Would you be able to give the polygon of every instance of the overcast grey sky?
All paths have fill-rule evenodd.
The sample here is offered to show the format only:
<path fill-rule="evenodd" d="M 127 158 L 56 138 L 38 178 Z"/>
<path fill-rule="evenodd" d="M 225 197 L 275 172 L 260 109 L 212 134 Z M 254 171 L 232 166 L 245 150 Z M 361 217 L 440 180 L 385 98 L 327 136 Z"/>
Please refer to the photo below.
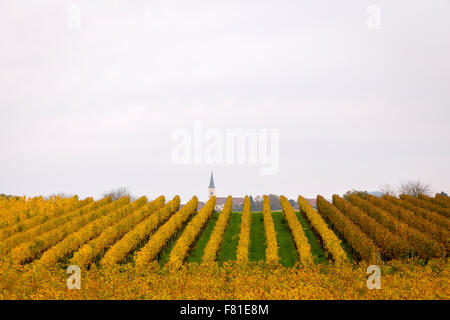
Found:
<path fill-rule="evenodd" d="M 135 195 L 181 195 L 183 201 L 195 194 L 206 200 L 210 169 L 214 170 L 218 196 L 273 193 L 295 197 L 299 194 L 309 197 L 342 193 L 353 188 L 371 191 L 386 183 L 397 185 L 406 179 L 420 179 L 431 184 L 433 191 L 450 191 L 450 0 L 418 1 L 409 0 L 373 1 L 354 0 L 342 1 L 212 1 L 40 0 L 30 1 L 0 0 L 0 193 L 31 195 L 65 192 L 97 196 L 111 187 L 127 186 Z M 192 129 L 195 120 L 201 120 L 207 128 L 280 129 L 280 165 L 278 175 L 263 176 L 254 165 L 176 165 L 171 162 L 171 134 L 176 128 Z M 367 8 L 372 3 L 381 8 L 381 29 L 377 31 L 366 28 Z M 68 28 L 68 7 L 74 3 L 81 9 L 80 29 Z"/>

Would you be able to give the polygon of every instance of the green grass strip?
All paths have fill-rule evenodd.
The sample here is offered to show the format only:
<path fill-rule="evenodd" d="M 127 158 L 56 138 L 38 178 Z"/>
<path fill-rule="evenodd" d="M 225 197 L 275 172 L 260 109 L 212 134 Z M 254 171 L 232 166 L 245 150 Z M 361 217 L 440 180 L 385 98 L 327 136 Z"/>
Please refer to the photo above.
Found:
<path fill-rule="evenodd" d="M 192 262 L 201 263 L 204 250 L 209 240 L 215 225 L 217 221 L 219 216 L 219 212 L 214 212 L 210 219 L 210 220 L 197 240 L 189 254 L 189 255 L 186 260 L 188 262 Z"/>
<path fill-rule="evenodd" d="M 217 256 L 217 260 L 220 264 L 226 261 L 236 261 L 237 247 L 239 242 L 240 228 L 242 213 L 240 212 L 232 212 L 231 215 L 230 220 L 225 232 L 224 237 L 223 243 L 222 243 Z"/>
<path fill-rule="evenodd" d="M 297 250 L 293 239 L 292 234 L 287 221 L 283 213 L 281 212 L 272 212 L 277 238 L 278 247 L 278 254 L 280 258 L 280 264 L 286 267 L 292 267 L 299 260 Z"/>
<path fill-rule="evenodd" d="M 171 252 L 176 243 L 186 228 L 189 223 L 197 213 L 196 213 L 192 215 L 191 215 L 184 225 L 177 233 L 169 242 L 165 248 L 159 254 L 157 259 L 160 266 L 160 267 L 164 267 L 164 265 L 168 262 L 170 255 Z"/>
<path fill-rule="evenodd" d="M 263 220 L 263 216 L 262 212 L 252 212 L 252 220 L 250 228 L 250 238 L 249 257 L 249 261 L 265 261 L 265 253 L 267 245 L 266 241 L 265 230 Z"/>
<path fill-rule="evenodd" d="M 296 211 L 296 215 L 303 228 L 303 229 L 311 247 L 311 252 L 315 264 L 328 263 L 328 260 L 325 253 L 323 248 L 319 241 L 314 234 L 314 233 L 305 219 L 300 212 Z"/>

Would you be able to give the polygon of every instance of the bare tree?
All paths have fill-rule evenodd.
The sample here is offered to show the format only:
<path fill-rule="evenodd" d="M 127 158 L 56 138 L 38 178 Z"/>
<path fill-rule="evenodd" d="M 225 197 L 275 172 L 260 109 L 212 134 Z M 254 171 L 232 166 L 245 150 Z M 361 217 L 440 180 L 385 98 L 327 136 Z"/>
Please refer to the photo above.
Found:
<path fill-rule="evenodd" d="M 122 198 L 126 196 L 128 196 L 131 198 L 132 198 L 131 194 L 128 188 L 124 187 L 120 187 L 120 188 L 110 190 L 104 193 L 103 196 L 104 198 L 109 197 L 113 198 L 111 199 L 113 200 L 117 200 Z"/>
<path fill-rule="evenodd" d="M 396 196 L 397 193 L 394 189 L 390 184 L 385 184 L 379 188 L 382 194 L 385 195 Z"/>
<path fill-rule="evenodd" d="M 418 197 L 419 194 L 427 195 L 431 195 L 431 189 L 429 184 L 426 184 L 418 180 L 416 181 L 409 181 L 401 184 L 399 191 L 400 194 L 406 194 L 414 197 Z"/>

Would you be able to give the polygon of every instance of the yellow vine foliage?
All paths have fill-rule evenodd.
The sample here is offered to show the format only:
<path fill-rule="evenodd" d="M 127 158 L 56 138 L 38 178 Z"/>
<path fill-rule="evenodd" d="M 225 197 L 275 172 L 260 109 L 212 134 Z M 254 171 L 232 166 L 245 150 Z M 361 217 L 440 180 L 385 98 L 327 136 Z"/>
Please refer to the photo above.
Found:
<path fill-rule="evenodd" d="M 249 197 L 245 196 L 242 215 L 241 218 L 241 222 L 239 240 L 237 248 L 237 252 L 236 257 L 238 262 L 243 263 L 247 263 L 249 255 L 250 236 L 251 214 L 251 203 Z"/>
<path fill-rule="evenodd" d="M 56 228 L 63 228 L 64 224 L 72 222 L 76 218 L 82 216 L 107 204 L 111 202 L 111 198 L 105 198 L 100 200 L 82 207 L 74 211 L 69 212 L 61 216 L 55 217 L 44 222 L 23 232 L 13 234 L 13 235 L 3 240 L 0 244 L 0 254 L 4 254 L 22 243 L 28 242 L 33 240 L 42 241 L 46 241 L 38 238 L 42 236 L 46 233 Z"/>
<path fill-rule="evenodd" d="M 203 300 L 207 299 L 216 300 L 314 300 L 318 299 L 339 300 L 450 300 L 450 267 L 445 259 L 437 259 L 424 266 L 414 261 L 391 261 L 380 265 L 382 277 L 382 290 L 369 290 L 366 286 L 367 276 L 367 264 L 344 266 L 328 265 L 314 265 L 307 268 L 262 268 L 258 266 L 227 263 L 213 268 L 196 264 L 188 264 L 179 270 L 172 272 L 163 272 L 149 268 L 137 271 L 130 263 L 109 269 L 95 268 L 82 272 L 81 290 L 68 290 L 66 286 L 67 275 L 63 270 L 45 269 L 38 272 L 31 270 L 17 270 L 0 262 L 1 286 L 0 299 L 25 300 L 29 299 L 72 300 L 118 300 L 157 299 L 165 300 L 174 299 Z"/>
<path fill-rule="evenodd" d="M 147 265 L 156 258 L 156 257 L 162 250 L 169 240 L 173 238 L 177 231 L 181 229 L 186 222 L 197 210 L 198 203 L 198 199 L 195 195 L 191 200 L 158 229 L 151 237 L 146 245 L 139 251 L 135 255 L 135 264 L 139 267 L 143 267 Z"/>
<path fill-rule="evenodd" d="M 347 255 L 343 249 L 341 242 L 336 235 L 328 226 L 319 214 L 308 202 L 304 197 L 298 195 L 298 202 L 300 211 L 306 218 L 310 225 L 314 231 L 320 238 L 325 249 L 330 255 L 333 260 L 336 264 L 340 264 L 349 263 Z M 283 201 L 288 201 L 285 197 Z"/>
<path fill-rule="evenodd" d="M 20 221 L 25 215 L 24 213 L 26 209 L 30 210 L 30 205 L 25 202 L 27 201 L 26 197 L 19 197 L 7 198 L 0 195 L 0 229 L 14 224 Z M 28 210 L 28 218 L 32 217 Z"/>
<path fill-rule="evenodd" d="M 425 235 L 419 231 L 410 227 L 406 224 L 397 219 L 384 210 L 377 207 L 356 195 L 350 195 L 348 201 L 374 219 L 393 233 L 398 235 L 408 243 L 414 250 L 418 254 L 423 258 L 429 259 L 435 257 L 441 257 L 445 252 L 445 248 L 434 240 L 430 239 Z"/>
<path fill-rule="evenodd" d="M 44 266 L 49 266 L 55 264 L 71 253 L 75 251 L 88 241 L 101 234 L 104 229 L 115 224 L 119 220 L 130 214 L 147 203 L 148 199 L 144 196 L 135 201 L 110 212 L 106 215 L 90 223 L 79 230 L 69 235 L 56 245 L 51 248 L 44 253 L 37 263 Z"/>
<path fill-rule="evenodd" d="M 124 235 L 124 237 L 117 242 L 105 253 L 104 257 L 100 261 L 101 266 L 112 266 L 125 260 L 128 254 L 129 254 L 135 249 L 144 241 L 149 238 L 152 233 L 157 229 L 157 227 L 163 223 L 177 211 L 180 205 L 180 197 L 177 195 L 170 201 L 156 212 L 133 228 L 133 229 Z"/>
<path fill-rule="evenodd" d="M 178 269 L 182 264 L 189 252 L 191 247 L 194 242 L 198 237 L 206 224 L 214 212 L 216 201 L 216 197 L 212 196 L 205 205 L 198 213 L 189 223 L 186 228 L 183 232 L 170 253 L 168 264 L 168 267 L 174 269 Z"/>
<path fill-rule="evenodd" d="M 443 245 L 448 252 L 450 249 L 450 233 L 442 227 L 428 221 L 422 217 L 415 214 L 413 212 L 395 204 L 383 198 L 379 198 L 371 195 L 366 195 L 366 199 L 373 204 L 380 208 L 382 208 L 401 221 L 405 222 L 407 224 L 412 228 L 419 230 L 419 231 Z"/>
<path fill-rule="evenodd" d="M 450 230 L 450 220 L 437 213 L 431 211 L 417 206 L 410 202 L 404 199 L 400 199 L 389 195 L 386 195 L 382 197 L 394 204 L 402 207 L 413 212 L 418 216 L 422 217 L 422 218 L 446 229 L 446 230 Z"/>
<path fill-rule="evenodd" d="M 78 230 L 91 222 L 116 209 L 130 202 L 129 197 L 125 197 L 94 210 L 90 211 L 59 227 L 51 230 L 39 236 L 32 240 L 25 242 L 11 250 L 11 258 L 14 263 L 18 264 L 22 264 L 33 261 L 39 257 L 42 252 L 53 246 L 62 240 L 68 235 Z"/>
<path fill-rule="evenodd" d="M 361 259 L 371 263 L 377 263 L 380 250 L 370 238 L 354 223 L 337 208 L 320 195 L 318 195 L 316 201 L 319 213 L 326 218 L 339 234 L 346 240 Z"/>
<path fill-rule="evenodd" d="M 270 201 L 268 196 L 263 196 L 263 219 L 264 225 L 267 244 L 266 253 L 266 262 L 269 264 L 279 264 L 278 247 L 276 233 L 270 206 Z"/>
<path fill-rule="evenodd" d="M 409 257 L 412 251 L 411 246 L 398 236 L 390 231 L 368 215 L 342 198 L 337 195 L 333 195 L 333 203 L 339 210 L 345 214 L 355 223 L 368 235 L 369 235 L 382 250 L 383 255 L 389 259 Z"/>
<path fill-rule="evenodd" d="M 450 208 L 450 197 L 447 196 L 442 194 L 436 194 L 434 199 L 442 206 L 446 208 Z"/>
<path fill-rule="evenodd" d="M 76 265 L 80 267 L 88 266 L 93 260 L 118 240 L 137 224 L 146 218 L 161 207 L 164 203 L 165 199 L 164 196 L 160 196 L 160 197 L 138 209 L 125 217 L 117 223 L 107 228 L 97 237 L 81 247 L 72 257 L 69 262 L 72 265 Z"/>
<path fill-rule="evenodd" d="M 441 206 L 432 202 L 433 198 L 427 197 L 423 195 L 419 195 L 418 199 L 408 195 L 400 195 L 400 198 L 409 202 L 416 206 L 439 214 L 446 218 L 450 218 L 450 209 Z M 450 223 L 450 219 L 448 222 Z"/>
<path fill-rule="evenodd" d="M 450 266 L 447 258 L 430 258 L 424 266 L 422 258 L 375 262 L 376 254 L 379 250 L 371 239 L 354 223 L 334 206 L 319 196 L 317 200 L 320 217 L 330 223 L 330 227 L 350 244 L 360 256 L 380 266 L 382 275 L 382 290 L 367 290 L 367 263 L 334 265 L 330 264 L 310 265 L 306 268 L 286 268 L 278 264 L 262 266 L 258 264 L 229 262 L 220 265 L 212 263 L 192 264 L 183 262 L 207 222 L 196 224 L 194 231 L 180 249 L 175 266 L 184 265 L 177 270 L 160 270 L 158 263 L 144 264 L 145 268 L 136 268 L 133 263 L 117 264 L 130 256 L 132 251 L 159 233 L 159 237 L 149 241 L 160 248 L 167 244 L 196 212 L 198 200 L 194 197 L 190 204 L 179 210 L 180 201 L 178 196 L 165 205 L 163 196 L 149 203 L 143 198 L 130 204 L 129 197 L 112 202 L 111 198 L 99 200 L 55 197 L 49 199 L 17 197 L 8 198 L 0 196 L 0 253 L 0 299 L 180 299 L 321 299 L 450 299 Z M 448 248 L 449 230 L 426 217 L 444 217 L 438 213 L 413 204 L 407 200 L 397 199 L 410 209 L 395 204 L 385 198 L 378 198 L 368 195 L 364 200 L 355 196 L 349 196 L 349 203 L 359 210 L 392 233 L 402 237 L 416 252 L 419 244 L 425 249 L 433 241 Z M 205 253 L 214 258 L 221 243 L 232 212 L 226 217 L 227 204 L 216 223 Z M 250 199 L 245 197 L 239 243 L 238 254 L 243 251 L 241 261 L 247 261 L 251 220 Z M 82 290 L 68 290 L 66 286 L 67 274 L 58 261 L 92 266 L 82 272 Z M 320 223 L 316 222 L 317 213 L 299 197 L 300 208 L 314 231 L 320 235 Z M 93 262 L 105 252 L 117 252 L 124 255 L 109 254 L 115 258 L 106 268 L 97 268 Z M 295 218 L 299 230 L 303 231 L 294 210 L 285 197 L 280 197 L 284 214 Z M 444 208 L 440 203 L 419 196 L 420 201 L 429 202 Z M 53 257 L 44 264 L 41 260 L 51 253 Z M 21 258 L 25 263 L 37 260 L 34 264 L 21 265 Z M 175 215 L 177 223 L 167 224 Z M 449 198 L 434 197 L 441 202 Z M 126 248 L 122 252 L 113 248 Z M 67 260 L 72 252 L 75 257 Z"/>
<path fill-rule="evenodd" d="M 223 209 L 221 212 L 212 232 L 209 240 L 205 248 L 202 260 L 203 263 L 210 263 L 215 261 L 218 251 L 223 240 L 223 237 L 229 221 L 231 215 L 233 204 L 231 196 L 228 196 Z"/>
<path fill-rule="evenodd" d="M 93 198 L 88 198 L 79 202 L 77 197 L 63 199 L 59 198 L 54 199 L 54 201 L 50 200 L 43 202 L 46 204 L 41 206 L 46 208 L 41 213 L 34 216 L 28 219 L 23 219 L 17 222 L 5 227 L 0 230 L 0 240 L 10 237 L 16 234 L 24 232 L 29 229 L 42 224 L 50 220 L 59 216 L 69 214 L 70 211 L 78 209 L 85 206 L 93 203 Z"/>
<path fill-rule="evenodd" d="M 38 197 L 31 198 L 23 197 L 0 197 L 0 229 L 7 227 L 15 226 L 19 230 L 28 223 L 28 220 L 39 216 L 43 217 L 50 216 L 56 213 L 69 210 L 78 204 L 78 197 L 76 196 L 69 198 L 65 198 L 58 196 L 53 196 L 47 199 L 41 196 Z"/>
<path fill-rule="evenodd" d="M 420 194 L 418 196 L 419 200 L 420 199 L 428 202 L 432 204 L 436 205 L 441 208 L 448 209 L 450 209 L 450 203 L 446 203 L 448 202 L 438 197 L 437 196 L 443 196 L 439 194 L 436 194 L 436 196 L 437 197 L 432 197 Z"/>
<path fill-rule="evenodd" d="M 280 197 L 280 202 L 282 209 L 287 221 L 293 237 L 298 253 L 300 262 L 304 265 L 313 265 L 313 259 L 311 254 L 311 250 L 309 242 L 299 221 L 296 215 L 294 210 L 289 202 L 285 196 Z"/>

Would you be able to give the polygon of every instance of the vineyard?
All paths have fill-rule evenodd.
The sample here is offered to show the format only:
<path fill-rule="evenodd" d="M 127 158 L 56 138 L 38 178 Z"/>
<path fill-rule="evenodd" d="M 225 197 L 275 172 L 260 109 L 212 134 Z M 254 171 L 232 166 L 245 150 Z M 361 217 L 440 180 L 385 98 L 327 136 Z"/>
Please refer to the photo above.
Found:
<path fill-rule="evenodd" d="M 412 197 L 403 195 L 398 198 L 389 196 L 380 197 L 351 195 L 345 199 L 335 195 L 331 202 L 321 196 L 317 196 L 317 209 L 313 208 L 305 198 L 299 195 L 297 210 L 286 197 L 280 197 L 281 211 L 272 211 L 268 197 L 264 196 L 262 212 L 252 212 L 249 197 L 245 197 L 242 212 L 233 212 L 231 195 L 221 212 L 214 211 L 216 200 L 214 196 L 198 211 L 198 198 L 194 196 L 183 206 L 179 197 L 167 199 L 163 196 L 150 200 L 145 197 L 132 201 L 127 197 L 116 200 L 105 198 L 99 200 L 71 198 L 0 198 L 0 270 L 3 276 L 0 281 L 0 298 L 170 298 L 298 299 L 303 298 L 450 298 L 449 268 L 447 262 L 450 234 L 450 198 L 442 195 Z M 386 282 L 386 289 L 376 292 L 365 289 L 365 267 L 370 264 L 380 265 L 391 283 Z M 83 289 L 72 291 L 65 288 L 65 271 L 69 265 L 77 265 L 84 272 Z"/>

